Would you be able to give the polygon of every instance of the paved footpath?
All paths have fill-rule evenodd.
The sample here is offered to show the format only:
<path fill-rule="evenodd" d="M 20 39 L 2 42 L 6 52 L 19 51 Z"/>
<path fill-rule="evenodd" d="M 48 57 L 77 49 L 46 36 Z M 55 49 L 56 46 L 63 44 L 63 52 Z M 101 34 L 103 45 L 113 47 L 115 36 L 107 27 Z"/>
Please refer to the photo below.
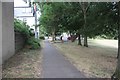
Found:
<path fill-rule="evenodd" d="M 42 49 L 43 56 L 43 60 L 42 65 L 43 69 L 42 72 L 43 70 L 42 74 L 43 78 L 84 78 L 86 77 L 82 74 L 84 73 L 79 72 L 70 62 L 66 59 L 65 58 L 60 52 L 60 51 L 55 48 L 51 43 L 46 40 L 45 42 L 45 46 L 43 50 Z"/>

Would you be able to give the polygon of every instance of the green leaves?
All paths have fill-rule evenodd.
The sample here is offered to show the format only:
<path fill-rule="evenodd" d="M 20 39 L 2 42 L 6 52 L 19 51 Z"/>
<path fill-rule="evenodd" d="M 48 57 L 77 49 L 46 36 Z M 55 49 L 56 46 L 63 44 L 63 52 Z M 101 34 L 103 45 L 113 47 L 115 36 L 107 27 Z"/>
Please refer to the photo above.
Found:
<path fill-rule="evenodd" d="M 23 34 L 25 34 L 23 35 L 27 38 L 30 37 L 30 32 L 28 28 L 29 26 L 25 24 L 27 23 L 20 21 L 22 20 L 14 19 L 14 27 L 15 31 L 17 31 Z"/>
<path fill-rule="evenodd" d="M 30 26 L 26 25 L 26 23 L 20 20 L 16 19 L 14 19 L 14 27 L 15 31 L 17 31 L 21 33 L 22 35 L 23 33 L 23 37 L 24 36 L 26 40 L 25 39 L 26 43 L 24 44 L 30 46 L 30 49 L 39 49 L 40 47 L 39 41 L 36 39 L 35 39 L 33 34 L 29 29 L 28 27 Z"/>
<path fill-rule="evenodd" d="M 40 20 L 41 25 L 45 27 L 46 28 L 48 32 L 52 32 L 53 28 L 56 32 L 59 31 L 69 31 L 77 33 L 85 34 L 89 36 L 89 37 L 93 37 L 101 35 L 105 35 L 110 37 L 110 35 L 112 39 L 113 38 L 117 36 L 117 26 L 118 14 L 118 10 L 117 3 L 106 2 L 102 2 L 94 3 L 95 2 L 89 3 L 69 2 L 63 2 L 59 3 L 56 2 L 52 3 L 41 3 L 41 5 L 39 4 L 42 11 L 41 12 L 42 14 Z M 84 26 L 85 22 L 84 19 L 84 15 L 83 11 L 85 11 L 86 9 L 86 26 Z M 81 8 L 85 8 L 84 10 Z M 42 5 L 42 7 L 40 6 Z M 83 6 L 84 5 L 86 6 Z M 62 26 L 59 26 L 60 25 Z"/>

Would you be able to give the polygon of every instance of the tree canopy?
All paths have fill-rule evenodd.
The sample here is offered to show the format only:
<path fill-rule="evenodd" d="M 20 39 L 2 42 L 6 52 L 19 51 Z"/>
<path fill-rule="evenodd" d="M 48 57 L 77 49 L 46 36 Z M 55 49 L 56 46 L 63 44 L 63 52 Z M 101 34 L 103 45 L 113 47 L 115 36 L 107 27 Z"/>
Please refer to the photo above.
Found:
<path fill-rule="evenodd" d="M 39 3 L 39 5 L 41 9 L 41 14 L 42 14 L 40 18 L 40 24 L 46 28 L 47 29 L 46 31 L 51 34 L 53 33 L 54 34 L 57 32 L 61 32 L 66 31 L 66 32 L 68 31 L 72 33 L 78 33 L 82 35 L 86 35 L 88 37 L 93 38 L 97 36 L 101 36 L 105 38 L 112 39 L 117 39 L 118 33 L 117 31 L 118 27 L 118 20 L 117 22 L 118 10 L 117 3 L 107 2 L 90 3 L 86 3 L 74 2 L 75 3 L 69 2 L 59 2 L 61 3 L 55 2 L 53 3 L 51 2 L 47 3 Z M 84 11 L 83 13 L 85 6 L 87 9 L 86 14 Z M 87 16 L 84 16 L 84 12 L 85 14 Z M 85 18 L 86 20 L 83 19 Z"/>
<path fill-rule="evenodd" d="M 65 31 L 68 32 L 75 34 L 75 33 L 79 35 L 79 45 L 80 43 L 80 35 L 83 35 L 84 37 L 84 46 L 88 47 L 87 42 L 87 37 L 92 38 L 96 38 L 94 37 L 100 36 L 106 39 L 118 39 L 118 35 L 120 39 L 120 37 L 118 34 L 119 20 L 120 14 L 119 16 L 120 7 L 120 3 L 118 4 L 117 2 L 96 2 L 98 3 L 90 2 L 73 2 L 75 3 L 69 2 L 63 2 L 59 3 L 55 2 L 54 3 L 50 2 L 48 3 L 39 3 L 39 5 L 41 9 L 41 15 L 42 13 L 40 20 L 40 24 L 46 28 L 47 33 L 55 35 L 56 32 L 61 32 L 61 33 Z M 120 56 L 117 57 L 119 58 L 118 65 L 116 71 L 117 77 L 119 77 L 120 76 L 120 72 L 119 68 L 120 66 L 119 62 L 120 60 Z M 120 51 L 120 49 L 119 48 L 118 55 Z M 119 5 L 119 8 L 118 6 Z"/>

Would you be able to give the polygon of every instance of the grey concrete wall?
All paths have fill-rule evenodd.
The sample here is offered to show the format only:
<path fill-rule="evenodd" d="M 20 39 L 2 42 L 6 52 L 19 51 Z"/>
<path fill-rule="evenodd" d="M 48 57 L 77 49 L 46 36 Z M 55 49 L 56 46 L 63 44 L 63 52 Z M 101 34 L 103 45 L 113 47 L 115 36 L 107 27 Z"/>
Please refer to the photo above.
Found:
<path fill-rule="evenodd" d="M 25 39 L 24 35 L 19 32 L 15 32 L 15 52 L 17 52 L 23 48 L 25 43 Z"/>
<path fill-rule="evenodd" d="M 15 47 L 14 32 L 14 3 L 12 2 L 2 2 L 2 62 L 3 62 L 12 56 L 15 52 Z"/>
<path fill-rule="evenodd" d="M 2 2 L 0 2 L 0 64 L 2 64 Z"/>
<path fill-rule="evenodd" d="M 0 79 L 2 79 L 2 65 L 1 67 L 2 61 L 2 3 L 0 1 Z"/>

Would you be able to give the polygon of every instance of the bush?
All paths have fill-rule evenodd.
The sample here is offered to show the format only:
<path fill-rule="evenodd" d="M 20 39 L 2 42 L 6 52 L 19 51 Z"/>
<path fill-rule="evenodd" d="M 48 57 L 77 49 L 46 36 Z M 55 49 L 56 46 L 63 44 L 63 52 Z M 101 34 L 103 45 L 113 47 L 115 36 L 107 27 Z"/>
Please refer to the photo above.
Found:
<path fill-rule="evenodd" d="M 30 32 L 27 25 L 26 24 L 26 23 L 16 19 L 14 19 L 14 27 L 15 31 L 17 31 L 23 34 L 26 38 L 30 37 Z"/>
<path fill-rule="evenodd" d="M 45 37 L 44 36 L 40 36 L 40 39 L 45 40 Z"/>
<path fill-rule="evenodd" d="M 40 44 L 38 39 L 36 39 L 33 37 L 32 37 L 28 39 L 26 43 L 27 43 L 28 46 L 30 46 L 30 49 L 39 49 L 40 48 Z"/>
<path fill-rule="evenodd" d="M 16 19 L 14 19 L 14 27 L 15 31 L 17 31 L 23 34 L 26 40 L 24 41 L 26 41 L 25 45 L 30 46 L 30 49 L 36 49 L 40 48 L 40 45 L 39 40 L 35 39 L 34 37 L 34 33 L 31 32 L 31 29 L 30 31 L 28 27 L 30 26 L 26 25 L 26 23 Z"/>

